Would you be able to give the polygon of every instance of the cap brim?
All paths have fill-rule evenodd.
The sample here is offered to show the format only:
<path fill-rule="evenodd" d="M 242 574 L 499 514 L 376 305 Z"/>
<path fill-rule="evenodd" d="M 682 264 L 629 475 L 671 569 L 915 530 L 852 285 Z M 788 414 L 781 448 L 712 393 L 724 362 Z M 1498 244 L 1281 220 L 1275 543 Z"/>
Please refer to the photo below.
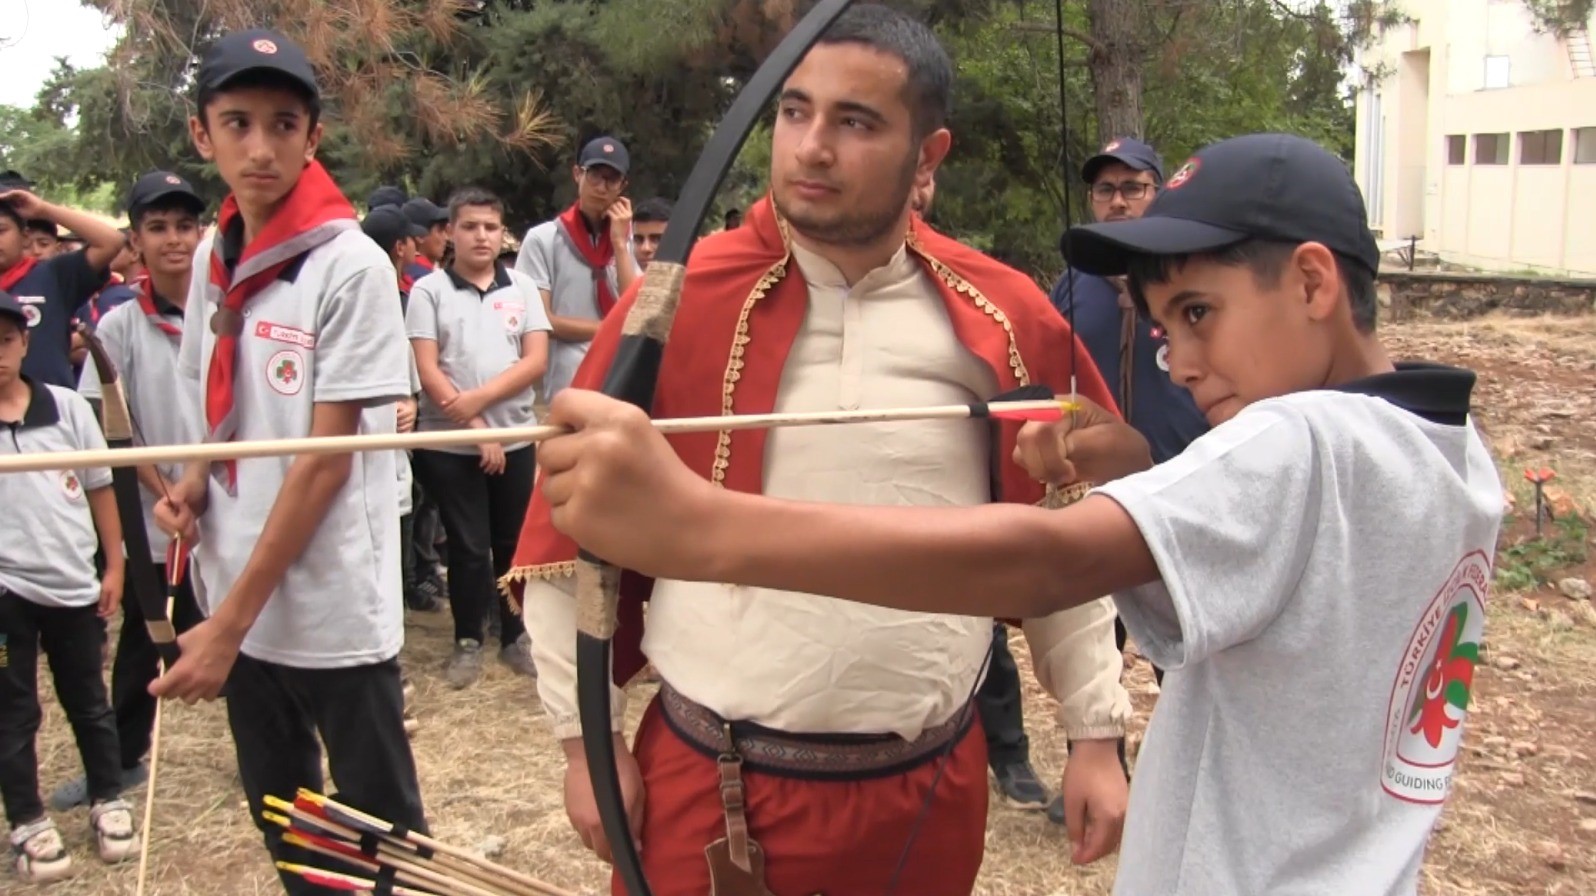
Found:
<path fill-rule="evenodd" d="M 1136 219 L 1077 226 L 1066 232 L 1061 240 L 1060 249 L 1071 268 L 1099 276 L 1117 276 L 1125 273 L 1132 258 L 1139 255 L 1161 256 L 1210 251 L 1229 246 L 1248 238 L 1247 233 L 1194 220 L 1153 216 Z"/>
<path fill-rule="evenodd" d="M 313 97 L 320 99 L 319 86 L 312 80 L 308 80 L 305 75 L 280 65 L 253 63 L 218 74 L 211 78 L 209 85 L 210 91 L 220 91 L 245 74 L 261 71 L 270 71 L 281 75 L 299 84 Z"/>
<path fill-rule="evenodd" d="M 594 167 L 602 166 L 611 168 L 624 176 L 628 173 L 626 168 L 611 161 L 604 159 L 596 159 L 586 163 L 582 166 L 584 170 Z"/>
<path fill-rule="evenodd" d="M 407 219 L 406 222 L 407 227 L 405 235 L 414 238 L 421 238 L 429 235 L 429 229 Z"/>

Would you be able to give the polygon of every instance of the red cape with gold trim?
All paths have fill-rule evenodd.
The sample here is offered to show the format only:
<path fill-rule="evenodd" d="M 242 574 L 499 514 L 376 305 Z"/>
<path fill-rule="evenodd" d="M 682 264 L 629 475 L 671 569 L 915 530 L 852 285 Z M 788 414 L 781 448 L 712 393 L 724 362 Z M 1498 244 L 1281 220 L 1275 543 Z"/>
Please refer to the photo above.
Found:
<path fill-rule="evenodd" d="M 678 311 L 665 349 L 651 415 L 657 418 L 772 413 L 785 361 L 806 314 L 809 290 L 789 251 L 789 231 L 767 196 L 752 206 L 742 227 L 706 236 L 690 256 Z M 1038 383 L 1061 395 L 1069 394 L 1072 332 L 1031 278 L 943 235 L 915 215 L 907 238 L 908 252 L 922 264 L 944 300 L 958 340 L 993 369 L 1000 392 Z M 750 493 L 761 493 L 766 431 L 677 434 L 668 439 L 686 465 L 722 487 Z M 573 574 L 578 545 L 553 528 L 539 476 L 510 569 L 500 584 L 519 607 L 525 580 Z M 615 680 L 624 684 L 641 669 L 642 608 L 653 580 L 627 571 L 622 579 L 619 633 L 613 645 Z M 613 359 L 623 322 L 641 282 L 639 278 L 605 319 L 570 387 L 598 390 Z M 1035 504 L 1045 499 L 1045 488 L 1011 460 L 1019 422 L 996 422 L 1001 440 L 996 458 L 1002 501 Z M 1075 345 L 1080 395 L 1106 408 L 1115 409 L 1113 397 L 1083 345 Z"/>

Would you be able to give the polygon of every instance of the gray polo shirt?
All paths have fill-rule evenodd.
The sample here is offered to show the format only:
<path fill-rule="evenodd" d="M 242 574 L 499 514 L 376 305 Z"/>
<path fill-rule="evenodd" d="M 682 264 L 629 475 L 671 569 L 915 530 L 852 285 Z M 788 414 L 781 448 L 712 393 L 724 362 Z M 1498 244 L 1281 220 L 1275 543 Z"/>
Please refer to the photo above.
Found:
<path fill-rule="evenodd" d="M 515 269 L 529 276 L 537 289 L 550 291 L 552 311 L 556 316 L 593 320 L 600 319 L 597 301 L 597 290 L 592 271 L 564 233 L 557 219 L 538 224 L 526 234 L 516 260 Z M 546 403 L 569 384 L 587 352 L 589 342 L 564 342 L 551 338 L 548 368 L 543 380 L 542 400 Z M 605 269 L 612 294 L 619 298 L 620 294 L 614 262 Z M 614 251 L 630 253 L 631 248 L 628 240 L 626 245 L 617 245 Z"/>
<path fill-rule="evenodd" d="M 137 445 L 179 445 L 199 442 L 204 434 L 197 407 L 191 400 L 177 400 L 192 387 L 178 373 L 178 352 L 181 336 L 164 332 L 155 321 L 150 320 L 137 301 L 128 301 L 107 312 L 95 330 L 120 378 L 136 426 L 134 435 Z M 154 506 L 161 496 L 141 487 L 140 495 L 144 508 L 152 560 L 164 564 L 169 538 L 154 522 Z M 80 375 L 79 394 L 96 401 L 103 397 L 97 367 L 91 354 Z M 156 295 L 152 300 L 159 320 L 182 331 L 185 311 Z M 158 472 L 170 482 L 182 478 L 182 463 L 158 465 Z"/>
<path fill-rule="evenodd" d="M 98 467 L 78 470 L 0 474 L 0 503 L 7 523 L 0 527 L 0 587 L 38 605 L 53 607 L 78 607 L 96 604 L 100 594 L 93 559 L 98 541 L 86 493 L 111 485 L 110 470 Z M 0 456 L 107 449 L 105 438 L 87 400 L 69 390 L 25 379 L 31 390 L 30 403 L 21 421 L 0 423 Z"/>
<path fill-rule="evenodd" d="M 357 228 L 353 227 L 306 253 L 245 305 L 237 355 L 235 395 L 238 441 L 308 436 L 317 403 L 358 403 L 383 413 L 362 412 L 359 434 L 388 434 L 397 429 L 393 403 L 410 392 L 408 352 L 391 259 Z M 288 570 L 243 642 L 242 653 L 259 660 L 308 669 L 342 668 L 384 661 L 397 655 L 403 643 L 403 608 L 399 555 L 399 518 L 394 450 L 353 453 L 349 477 L 334 498 L 309 544 Z M 222 604 L 253 553 L 275 502 L 295 497 L 281 494 L 284 478 L 295 457 L 264 457 L 238 460 L 236 496 L 211 480 L 208 512 L 199 519 L 201 537 L 194 550 L 203 603 L 211 614 Z M 197 273 L 191 285 L 179 366 L 203 415 L 210 360 L 217 341 L 210 322 L 217 308 L 206 277 Z M 197 248 L 197 272 L 208 269 L 211 237 Z"/>
<path fill-rule="evenodd" d="M 477 388 L 517 364 L 521 359 L 523 335 L 552 328 L 536 288 L 528 276 L 497 264 L 493 283 L 483 291 L 448 268 L 435 271 L 413 284 L 406 312 L 408 337 L 437 342 L 440 370 L 461 391 Z M 493 428 L 530 426 L 537 422 L 533 409 L 535 389 L 530 386 L 520 394 L 485 408 L 481 416 Z M 460 428 L 423 392 L 419 399 L 417 431 L 446 431 Z M 464 446 L 437 450 L 459 454 L 478 454 L 476 447 Z M 524 442 L 504 446 L 506 452 L 527 446 Z"/>

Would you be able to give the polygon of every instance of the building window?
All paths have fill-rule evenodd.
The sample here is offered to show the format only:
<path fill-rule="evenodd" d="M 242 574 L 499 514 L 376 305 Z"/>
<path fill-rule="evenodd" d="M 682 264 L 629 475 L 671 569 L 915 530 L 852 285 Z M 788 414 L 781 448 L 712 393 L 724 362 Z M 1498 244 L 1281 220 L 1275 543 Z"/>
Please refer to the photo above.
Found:
<path fill-rule="evenodd" d="M 1466 135 L 1448 135 L 1446 139 L 1447 159 L 1447 165 L 1462 165 L 1466 163 Z"/>
<path fill-rule="evenodd" d="M 1505 133 L 1495 133 L 1491 134 L 1474 134 L 1474 161 L 1476 165 L 1506 165 L 1509 161 L 1509 135 Z"/>
<path fill-rule="evenodd" d="M 1574 128 L 1574 164 L 1596 164 L 1596 127 Z"/>
<path fill-rule="evenodd" d="M 1510 58 L 1506 56 L 1485 56 L 1484 61 L 1484 89 L 1502 89 L 1510 86 Z"/>
<path fill-rule="evenodd" d="M 1529 165 L 1559 165 L 1561 161 L 1562 131 L 1558 130 L 1545 130 L 1519 133 L 1520 155 L 1520 164 Z"/>

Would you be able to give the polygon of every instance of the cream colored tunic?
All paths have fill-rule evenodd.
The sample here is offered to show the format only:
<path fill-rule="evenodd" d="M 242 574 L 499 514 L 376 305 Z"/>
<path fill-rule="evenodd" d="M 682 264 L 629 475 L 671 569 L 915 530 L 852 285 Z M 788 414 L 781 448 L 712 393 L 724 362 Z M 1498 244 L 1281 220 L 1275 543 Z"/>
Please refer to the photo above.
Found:
<path fill-rule="evenodd" d="M 905 612 L 799 593 L 721 584 L 657 580 L 652 591 L 642 648 L 662 677 L 689 697 L 721 715 L 795 733 L 896 733 L 908 739 L 947 719 L 969 699 L 981 676 L 992 629 L 991 617 L 961 617 Z M 784 367 L 774 409 L 776 413 L 959 404 L 985 400 L 998 391 L 994 372 L 956 338 L 943 300 L 919 264 L 904 250 L 850 287 L 836 266 L 795 245 L 792 253 L 809 286 L 810 307 Z M 992 477 L 989 427 L 979 421 L 915 421 L 848 427 L 797 427 L 771 430 L 765 454 L 764 493 L 776 497 L 859 505 L 966 506 L 990 502 Z M 1107 599 L 1025 625 L 1042 685 L 1061 700 L 1065 726 L 1072 740 L 1122 734 L 1130 703 L 1119 683 L 1121 660 L 1113 642 L 1113 607 Z M 559 738 L 577 737 L 574 669 L 574 584 L 567 579 L 527 581 L 524 604 L 542 696 Z M 614 689 L 617 730 L 625 695 Z"/>

